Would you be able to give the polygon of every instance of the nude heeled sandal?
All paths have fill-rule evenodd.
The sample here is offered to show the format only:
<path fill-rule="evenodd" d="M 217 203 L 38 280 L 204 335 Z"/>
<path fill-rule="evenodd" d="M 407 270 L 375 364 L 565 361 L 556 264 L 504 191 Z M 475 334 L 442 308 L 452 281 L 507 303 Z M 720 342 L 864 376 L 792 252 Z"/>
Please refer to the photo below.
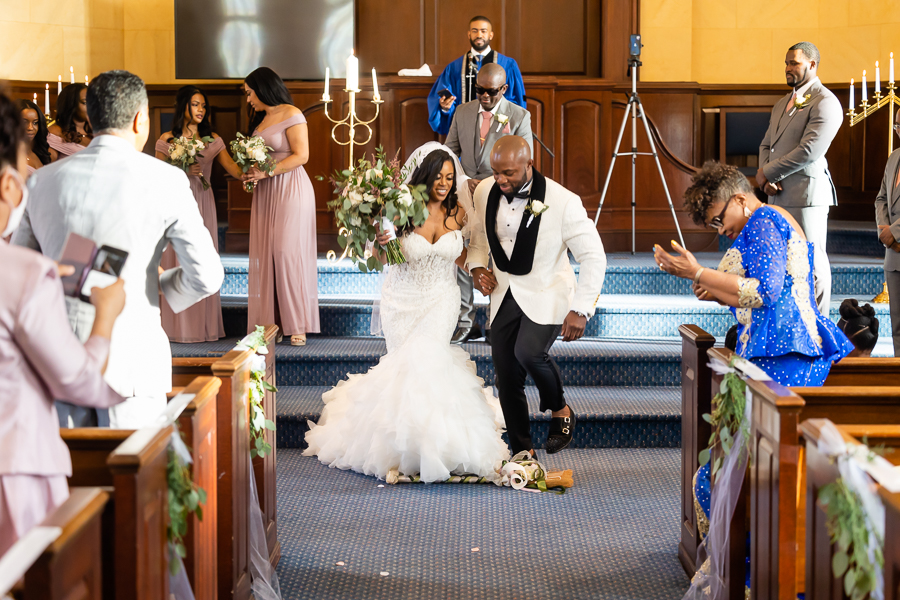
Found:
<path fill-rule="evenodd" d="M 305 334 L 297 334 L 291 336 L 290 342 L 292 346 L 305 346 L 307 339 Z"/>

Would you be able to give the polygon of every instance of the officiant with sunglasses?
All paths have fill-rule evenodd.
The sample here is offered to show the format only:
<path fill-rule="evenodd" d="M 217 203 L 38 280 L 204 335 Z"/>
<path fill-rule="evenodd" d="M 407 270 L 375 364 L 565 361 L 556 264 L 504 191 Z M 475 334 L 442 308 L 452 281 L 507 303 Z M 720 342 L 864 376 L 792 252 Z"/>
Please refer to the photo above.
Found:
<path fill-rule="evenodd" d="M 739 324 L 736 353 L 762 368 L 774 380 L 785 386 L 821 386 L 833 364 L 851 352 L 855 347 L 829 318 L 821 314 L 816 303 L 813 276 L 814 248 L 793 216 L 784 207 L 762 204 L 755 195 L 749 181 L 736 167 L 710 161 L 705 164 L 685 193 L 685 207 L 696 224 L 708 226 L 734 241 L 715 270 L 701 266 L 691 252 L 672 241 L 672 254 L 654 244 L 655 261 L 663 271 L 693 281 L 694 294 L 701 300 L 711 300 L 730 307 Z"/>
<path fill-rule="evenodd" d="M 427 99 L 430 126 L 436 133 L 444 135 L 448 133 L 455 111 L 464 104 L 476 99 L 475 88 L 477 76 L 483 67 L 492 64 L 500 65 L 507 71 L 509 87 L 505 97 L 511 102 L 525 108 L 525 89 L 521 73 L 515 60 L 492 49 L 490 45 L 494 35 L 491 22 L 486 16 L 476 16 L 470 20 L 467 34 L 471 49 L 459 58 L 448 64 L 433 85 Z"/>
<path fill-rule="evenodd" d="M 475 88 L 476 99 L 459 107 L 454 116 L 445 144 L 459 159 L 464 172 L 470 178 L 467 182 L 470 194 L 481 181 L 492 176 L 490 157 L 494 143 L 503 136 L 516 135 L 523 138 L 533 151 L 533 141 L 530 112 L 506 99 L 505 94 L 509 89 L 506 71 L 499 64 L 487 64 L 479 71 Z M 470 274 L 458 268 L 458 281 L 461 293 L 460 317 L 457 330 L 453 337 L 453 343 L 459 343 L 480 337 L 479 329 L 474 322 L 475 313 L 473 283 Z"/>

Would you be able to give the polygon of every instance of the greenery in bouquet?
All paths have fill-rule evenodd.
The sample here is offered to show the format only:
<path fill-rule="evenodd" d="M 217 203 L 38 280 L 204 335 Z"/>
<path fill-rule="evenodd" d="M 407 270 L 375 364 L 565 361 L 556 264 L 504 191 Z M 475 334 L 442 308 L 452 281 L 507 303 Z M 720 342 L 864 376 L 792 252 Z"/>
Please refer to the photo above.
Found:
<path fill-rule="evenodd" d="M 198 162 L 198 159 L 204 157 L 201 153 L 209 145 L 214 141 L 212 137 L 207 136 L 198 139 L 182 136 L 172 140 L 169 147 L 168 158 L 169 163 L 176 166 L 189 173 L 190 167 Z M 204 190 L 209 190 L 210 184 L 201 173 L 200 178 Z"/>
<path fill-rule="evenodd" d="M 338 240 L 342 248 L 349 248 L 348 256 L 354 261 L 362 272 L 382 270 L 384 265 L 377 252 L 368 258 L 365 251 L 367 243 L 374 241 L 377 233 L 376 225 L 383 230 L 385 221 L 394 224 L 400 229 L 410 224 L 417 227 L 422 225 L 428 217 L 426 185 L 408 185 L 403 183 L 409 174 L 402 168 L 396 154 L 390 161 L 386 156 L 383 148 L 379 147 L 371 158 L 361 158 L 355 168 L 336 172 L 331 179 L 337 197 L 327 205 L 334 211 L 335 219 L 341 233 Z M 406 262 L 398 239 L 394 239 L 382 247 L 386 264 L 398 264 Z"/>
<path fill-rule="evenodd" d="M 237 138 L 230 143 L 230 147 L 234 161 L 241 168 L 243 173 L 247 173 L 251 168 L 255 167 L 271 176 L 276 166 L 275 161 L 269 153 L 274 150 L 267 146 L 264 139 L 258 135 L 249 137 L 237 132 Z M 244 182 L 244 189 L 249 193 L 255 189 L 256 182 Z"/>

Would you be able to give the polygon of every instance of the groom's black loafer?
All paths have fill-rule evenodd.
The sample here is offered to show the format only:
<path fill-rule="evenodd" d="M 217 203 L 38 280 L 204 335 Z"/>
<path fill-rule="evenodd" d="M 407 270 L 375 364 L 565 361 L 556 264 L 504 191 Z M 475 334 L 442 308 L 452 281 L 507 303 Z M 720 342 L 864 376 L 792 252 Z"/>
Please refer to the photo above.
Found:
<path fill-rule="evenodd" d="M 550 430 L 545 446 L 545 451 L 549 454 L 553 454 L 567 447 L 571 442 L 573 437 L 576 420 L 573 408 L 569 407 L 570 415 L 563 417 L 551 417 Z"/>

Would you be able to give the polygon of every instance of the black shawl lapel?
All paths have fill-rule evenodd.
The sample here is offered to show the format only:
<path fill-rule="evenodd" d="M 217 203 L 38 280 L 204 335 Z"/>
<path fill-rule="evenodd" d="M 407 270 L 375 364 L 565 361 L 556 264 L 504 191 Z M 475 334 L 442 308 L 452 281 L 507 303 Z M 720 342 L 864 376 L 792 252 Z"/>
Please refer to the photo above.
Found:
<path fill-rule="evenodd" d="M 526 275 L 531 272 L 541 220 L 541 215 L 536 216 L 532 219 L 532 214 L 524 210 L 521 220 L 511 258 L 507 257 L 496 234 L 496 219 L 498 209 L 502 196 L 499 186 L 495 183 L 488 196 L 485 219 L 486 233 L 494 263 L 497 268 L 512 275 Z M 546 204 L 546 180 L 537 170 L 533 170 L 533 181 L 530 196 L 530 201 L 540 200 Z M 530 218 L 532 224 L 528 224 Z"/>

